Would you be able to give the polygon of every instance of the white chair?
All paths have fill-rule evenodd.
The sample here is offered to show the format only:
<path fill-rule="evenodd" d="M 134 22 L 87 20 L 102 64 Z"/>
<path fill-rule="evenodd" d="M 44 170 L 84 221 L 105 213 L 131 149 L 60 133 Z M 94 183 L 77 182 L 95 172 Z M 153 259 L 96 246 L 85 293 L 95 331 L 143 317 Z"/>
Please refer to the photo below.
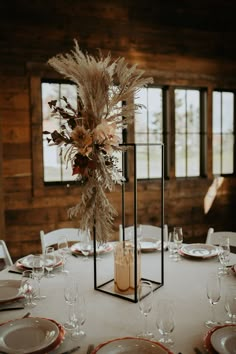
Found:
<path fill-rule="evenodd" d="M 13 262 L 7 247 L 5 242 L 4 240 L 0 240 L 0 260 L 1 258 L 4 262 L 6 266 L 13 265 Z"/>
<path fill-rule="evenodd" d="M 161 231 L 162 231 L 161 227 L 150 225 L 141 224 L 142 236 L 145 238 L 152 238 L 157 240 L 161 240 Z M 129 227 L 125 227 L 124 232 L 126 241 L 127 240 L 132 239 L 134 236 L 134 226 L 127 226 Z M 165 223 L 163 233 L 164 231 L 164 242 L 168 242 L 168 227 Z M 122 225 L 119 225 L 119 238 L 121 242 L 123 239 L 123 229 Z"/>
<path fill-rule="evenodd" d="M 219 231 L 215 232 L 214 229 L 215 228 L 209 228 L 207 235 L 206 242 L 207 244 L 218 245 L 220 244 L 220 240 L 225 237 L 229 238 L 230 246 L 236 247 L 236 232 L 226 231 Z"/>
<path fill-rule="evenodd" d="M 65 236 L 68 242 L 79 242 L 79 229 L 77 228 L 60 228 L 62 229 L 58 229 L 45 233 L 42 229 L 40 232 L 40 238 L 41 242 L 42 252 L 43 254 L 45 251 L 46 247 L 51 246 L 57 245 L 58 240 L 59 242 L 60 237 Z"/>

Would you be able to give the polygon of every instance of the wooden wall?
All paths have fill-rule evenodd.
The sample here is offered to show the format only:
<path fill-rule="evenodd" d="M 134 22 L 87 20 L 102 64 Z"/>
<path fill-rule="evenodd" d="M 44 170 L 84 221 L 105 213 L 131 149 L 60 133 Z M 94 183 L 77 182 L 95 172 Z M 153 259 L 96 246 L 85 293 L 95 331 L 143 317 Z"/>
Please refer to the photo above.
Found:
<path fill-rule="evenodd" d="M 0 8 L 0 118 L 1 130 L 0 143 L 0 157 L 2 145 L 2 158 L 0 166 L 0 199 L 1 203 L 0 216 L 0 224 L 1 238 L 5 239 L 12 255 L 15 258 L 40 249 L 39 236 L 39 229 L 47 231 L 57 227 L 76 226 L 76 222 L 68 221 L 66 210 L 80 194 L 74 189 L 54 188 L 46 195 L 35 195 L 32 153 L 32 146 L 38 142 L 32 140 L 32 107 L 30 99 L 30 74 L 28 70 L 28 63 L 44 64 L 52 56 L 72 49 L 74 37 L 78 40 L 81 47 L 93 54 L 99 47 L 105 52 L 111 51 L 113 57 L 123 56 L 131 63 L 136 63 L 154 77 L 156 82 L 161 84 L 167 81 L 171 84 L 185 85 L 201 81 L 209 89 L 208 97 L 211 101 L 211 90 L 219 85 L 236 89 L 236 66 L 235 17 L 236 1 L 172 1 L 108 0 L 96 1 L 68 0 L 46 1 L 39 0 L 25 1 L 1 1 Z M 203 203 L 207 192 L 213 181 L 211 173 L 211 136 L 208 136 L 208 173 L 206 178 L 188 179 L 179 179 L 171 178 L 165 181 L 165 222 L 170 226 L 183 225 L 186 242 L 205 240 L 208 227 L 213 226 L 219 230 L 227 229 L 236 231 L 235 210 L 235 177 L 225 179 L 208 214 L 204 214 Z M 141 218 L 143 223 L 153 219 L 154 210 L 147 196 L 151 196 L 155 186 L 144 184 L 141 187 L 143 205 Z M 208 125 L 211 129 L 211 110 L 208 106 Z"/>

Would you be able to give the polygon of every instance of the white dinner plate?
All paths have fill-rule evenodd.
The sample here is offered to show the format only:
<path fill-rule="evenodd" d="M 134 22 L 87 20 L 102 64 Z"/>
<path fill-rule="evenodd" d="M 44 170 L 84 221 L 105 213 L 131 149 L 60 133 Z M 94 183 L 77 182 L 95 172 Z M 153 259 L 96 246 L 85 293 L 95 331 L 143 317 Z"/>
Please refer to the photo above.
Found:
<path fill-rule="evenodd" d="M 16 264 L 17 266 L 21 266 L 25 268 L 32 269 L 33 265 L 33 259 L 34 255 L 29 255 L 27 256 L 26 256 L 18 260 Z M 62 260 L 60 256 L 56 255 L 55 256 L 56 260 L 54 266 L 55 267 L 59 266 L 61 264 Z"/>
<path fill-rule="evenodd" d="M 60 333 L 57 324 L 47 319 L 41 318 L 28 318 L 20 319 L 8 322 L 0 326 L 0 351 L 3 351 L 5 353 L 24 354 L 35 353 L 38 351 L 43 354 L 43 353 L 47 353 L 47 349 L 56 341 Z"/>
<path fill-rule="evenodd" d="M 102 245 L 97 248 L 97 254 L 100 254 L 110 252 L 114 249 L 113 248 L 112 244 L 108 243 Z M 74 244 L 71 247 L 71 252 L 74 253 L 81 254 L 81 245 L 79 242 Z M 93 249 L 92 249 L 89 254 L 89 255 L 93 255 Z"/>
<path fill-rule="evenodd" d="M 104 354 L 121 354 L 119 353 L 132 354 L 171 354 L 173 353 L 162 345 L 160 343 L 140 338 L 130 337 L 124 338 L 118 338 L 101 344 L 96 347 L 93 353 Z"/>
<path fill-rule="evenodd" d="M 236 354 L 236 326 L 232 326 L 228 325 L 226 326 L 218 329 L 213 332 L 211 336 L 211 343 L 214 349 L 220 354 Z"/>
<path fill-rule="evenodd" d="M 19 297 L 20 295 L 20 286 L 21 282 L 17 280 L 0 280 L 0 303 L 3 302 L 11 301 Z"/>
<path fill-rule="evenodd" d="M 199 258 L 209 258 L 218 255 L 218 249 L 216 246 L 208 244 L 200 243 L 193 243 L 195 244 L 190 244 L 182 246 L 181 251 L 183 254 L 189 256 Z"/>
<path fill-rule="evenodd" d="M 138 243 L 140 243 L 141 251 L 143 252 L 147 252 L 160 251 L 161 249 L 161 241 L 153 238 L 142 238 L 142 240 Z M 164 249 L 168 248 L 167 247 L 167 245 L 164 241 Z"/>

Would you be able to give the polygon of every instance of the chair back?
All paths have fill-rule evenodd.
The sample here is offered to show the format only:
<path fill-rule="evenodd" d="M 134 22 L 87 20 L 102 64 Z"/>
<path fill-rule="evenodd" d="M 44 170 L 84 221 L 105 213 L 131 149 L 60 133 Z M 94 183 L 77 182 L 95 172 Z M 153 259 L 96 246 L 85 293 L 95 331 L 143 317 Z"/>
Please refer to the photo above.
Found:
<path fill-rule="evenodd" d="M 153 238 L 157 240 L 161 240 L 162 228 L 157 226 L 141 224 L 142 232 L 142 236 L 145 238 Z M 134 226 L 128 226 L 124 228 L 125 240 L 128 240 L 133 239 L 134 235 Z M 164 242 L 167 242 L 168 240 L 168 227 L 165 223 L 163 233 L 164 231 Z M 121 242 L 123 239 L 123 229 L 122 225 L 119 225 L 119 238 Z"/>
<path fill-rule="evenodd" d="M 2 259 L 6 266 L 13 265 L 13 262 L 7 247 L 5 242 L 4 240 L 0 240 L 0 259 Z"/>
<path fill-rule="evenodd" d="M 226 231 L 219 231 L 215 232 L 213 228 L 209 228 L 206 240 L 206 244 L 219 245 L 222 238 L 229 238 L 230 247 L 231 246 L 232 246 L 236 247 L 236 232 Z"/>
<path fill-rule="evenodd" d="M 45 233 L 42 229 L 40 232 L 40 236 L 42 251 L 43 254 L 45 252 L 46 247 L 57 245 L 58 241 L 59 241 L 60 237 L 65 236 L 68 242 L 79 242 L 79 229 L 77 228 L 60 228 L 62 229 L 58 229 Z"/>

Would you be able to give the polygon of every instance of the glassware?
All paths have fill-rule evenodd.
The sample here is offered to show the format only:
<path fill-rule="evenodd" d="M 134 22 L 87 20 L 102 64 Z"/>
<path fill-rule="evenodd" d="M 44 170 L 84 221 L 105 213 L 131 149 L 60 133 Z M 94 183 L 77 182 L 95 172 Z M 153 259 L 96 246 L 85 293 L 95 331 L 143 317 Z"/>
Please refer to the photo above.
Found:
<path fill-rule="evenodd" d="M 74 311 L 74 306 L 76 302 L 78 295 L 78 283 L 74 276 L 70 275 L 70 273 L 65 274 L 64 293 L 64 298 L 68 306 L 68 320 L 63 325 L 66 330 L 74 330 L 76 325 L 75 324 L 74 320 L 75 316 Z"/>
<path fill-rule="evenodd" d="M 216 321 L 215 314 L 215 306 L 219 301 L 221 297 L 221 283 L 220 276 L 216 273 L 211 273 L 208 275 L 206 287 L 207 293 L 207 297 L 210 303 L 212 311 L 212 319 L 205 322 L 206 327 L 211 328 L 219 324 L 220 323 Z"/>
<path fill-rule="evenodd" d="M 158 330 L 161 335 L 161 339 L 156 339 L 161 343 L 170 347 L 173 346 L 174 342 L 173 338 L 170 335 L 173 331 L 175 327 L 174 314 L 174 305 L 172 301 L 168 299 L 160 299 L 158 302 L 157 308 L 156 319 L 156 325 Z"/>
<path fill-rule="evenodd" d="M 75 331 L 71 334 L 72 339 L 77 339 L 86 335 L 85 331 L 82 328 L 86 320 L 86 304 L 85 299 L 83 295 L 79 295 L 77 298 L 77 299 L 74 306 L 74 322 L 76 327 Z"/>
<path fill-rule="evenodd" d="M 221 275 L 227 275 L 228 273 L 227 265 L 229 264 L 230 260 L 230 245 L 229 238 L 222 238 L 222 240 L 221 240 L 218 248 L 219 252 L 218 254 L 219 260 L 222 266 L 218 270 L 218 274 Z"/>
<path fill-rule="evenodd" d="M 45 268 L 47 271 L 46 277 L 49 278 L 55 277 L 55 274 L 52 274 L 52 272 L 56 263 L 56 259 L 54 247 L 47 247 L 45 250 L 44 258 L 45 262 Z"/>
<path fill-rule="evenodd" d="M 224 305 L 226 312 L 230 318 L 230 323 L 235 325 L 236 323 L 236 287 L 234 286 L 235 287 L 231 287 L 226 290 L 225 299 Z M 227 323 L 229 323 L 228 320 Z"/>
<path fill-rule="evenodd" d="M 25 303 L 24 301 L 25 306 L 29 307 L 31 308 L 36 306 L 37 305 L 36 302 L 32 301 L 34 300 L 35 290 L 35 284 L 36 280 L 34 279 L 32 270 L 24 270 L 22 274 L 20 290 L 23 295 L 25 299 Z"/>
<path fill-rule="evenodd" d="M 80 240 L 80 248 L 81 252 L 85 257 L 83 259 L 84 261 L 88 261 L 89 260 L 88 256 L 92 250 L 91 238 L 90 235 L 89 231 L 81 231 Z"/>
<path fill-rule="evenodd" d="M 38 293 L 35 298 L 38 299 L 42 299 L 47 297 L 45 295 L 41 295 L 41 280 L 44 275 L 44 256 L 40 254 L 41 255 L 34 255 L 33 258 L 33 267 L 32 269 L 33 273 L 33 277 L 37 280 L 38 284 Z"/>
<path fill-rule="evenodd" d="M 180 260 L 181 258 L 179 254 L 179 252 L 182 246 L 183 240 L 183 234 L 182 227 L 174 227 L 173 234 L 174 232 L 174 240 L 177 250 L 177 260 Z"/>
<path fill-rule="evenodd" d="M 138 337 L 150 339 L 153 338 L 153 333 L 149 331 L 148 330 L 147 321 L 148 315 L 151 311 L 153 306 L 153 287 L 151 282 L 144 280 L 139 283 L 138 290 L 138 299 L 139 309 L 142 314 L 143 314 L 144 318 L 144 327 L 143 331 L 139 334 L 138 333 Z"/>
<path fill-rule="evenodd" d="M 69 254 L 69 250 L 67 238 L 64 236 L 62 236 L 58 241 L 57 245 L 58 247 L 58 252 L 62 259 L 62 272 L 64 273 L 68 273 L 68 272 L 65 268 L 65 263 L 66 265 L 67 258 Z"/>
<path fill-rule="evenodd" d="M 169 234 L 168 244 L 169 256 L 172 260 L 176 261 L 178 260 L 177 247 L 176 242 L 175 244 L 174 234 L 175 233 L 171 232 Z"/>

